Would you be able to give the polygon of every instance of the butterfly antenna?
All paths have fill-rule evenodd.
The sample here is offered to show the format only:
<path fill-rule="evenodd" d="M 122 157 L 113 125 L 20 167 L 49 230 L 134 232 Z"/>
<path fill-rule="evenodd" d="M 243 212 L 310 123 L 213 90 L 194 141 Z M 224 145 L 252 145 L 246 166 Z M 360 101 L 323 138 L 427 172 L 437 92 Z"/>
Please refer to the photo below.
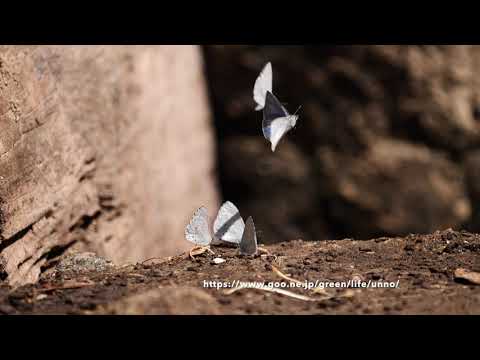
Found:
<path fill-rule="evenodd" d="M 297 115 L 295 114 L 301 109 L 302 105 L 300 105 L 297 109 L 293 115 Z"/>

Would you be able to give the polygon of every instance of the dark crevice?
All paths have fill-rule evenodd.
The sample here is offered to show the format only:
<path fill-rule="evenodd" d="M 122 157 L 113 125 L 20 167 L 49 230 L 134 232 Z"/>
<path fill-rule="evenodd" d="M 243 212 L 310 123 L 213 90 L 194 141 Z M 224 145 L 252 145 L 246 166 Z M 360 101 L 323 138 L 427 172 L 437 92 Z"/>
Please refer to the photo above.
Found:
<path fill-rule="evenodd" d="M 17 265 L 17 269 L 20 269 L 23 264 L 24 264 L 31 259 L 32 259 L 33 256 L 31 255 L 29 256 L 22 261 Z"/>
<path fill-rule="evenodd" d="M 32 230 L 34 223 L 33 223 L 28 226 L 7 239 L 3 239 L 1 243 L 0 244 L 0 252 L 1 252 L 6 248 L 22 238 L 31 230 Z"/>
<path fill-rule="evenodd" d="M 102 212 L 98 210 L 92 215 L 83 215 L 78 222 L 77 222 L 70 227 L 69 230 L 71 232 L 74 230 L 79 228 L 85 230 L 97 219 L 101 216 Z"/>
<path fill-rule="evenodd" d="M 44 272 L 49 269 L 53 267 L 57 264 L 59 260 L 58 258 L 62 256 L 65 252 L 77 242 L 77 240 L 74 240 L 64 245 L 58 245 L 54 246 L 47 252 L 42 255 L 35 263 L 36 264 L 45 258 L 46 262 L 41 268 L 41 272 Z"/>
<path fill-rule="evenodd" d="M 78 181 L 81 182 L 85 181 L 86 180 L 92 179 L 95 172 L 95 170 L 90 170 L 92 171 L 87 171 L 86 173 L 81 176 L 80 177 Z"/>
<path fill-rule="evenodd" d="M 84 162 L 85 165 L 88 165 L 93 163 L 96 159 L 96 157 L 94 156 L 87 158 Z"/>
<path fill-rule="evenodd" d="M 2 210 L 4 202 L 2 198 L 0 198 L 0 246 L 4 239 L 3 238 L 3 229 L 5 222 L 5 218 Z"/>
<path fill-rule="evenodd" d="M 0 253 L 5 249 L 14 243 L 22 238 L 31 230 L 32 230 L 34 224 L 31 224 L 15 234 L 9 238 L 7 239 L 2 238 L 4 237 L 0 237 L 1 242 L 0 243 Z M 5 270 L 4 268 L 4 264 L 0 263 L 0 281 L 4 281 L 8 278 L 8 274 Z M 24 262 L 30 260 L 31 256 L 25 260 L 18 265 L 19 268 Z M 2 260 L 0 257 L 0 262 Z"/>

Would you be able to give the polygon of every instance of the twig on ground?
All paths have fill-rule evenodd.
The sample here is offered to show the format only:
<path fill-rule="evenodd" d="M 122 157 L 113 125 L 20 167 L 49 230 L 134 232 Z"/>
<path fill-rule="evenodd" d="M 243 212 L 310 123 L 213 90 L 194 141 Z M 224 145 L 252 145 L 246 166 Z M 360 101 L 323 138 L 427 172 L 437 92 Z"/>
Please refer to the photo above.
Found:
<path fill-rule="evenodd" d="M 283 279 L 301 286 L 302 284 L 303 286 L 304 282 L 295 279 L 283 273 L 277 268 L 273 265 L 271 265 L 272 267 L 273 272 Z M 310 290 L 314 293 L 324 295 L 329 297 L 333 296 L 329 293 L 323 288 L 319 287 L 316 287 Z"/>
<path fill-rule="evenodd" d="M 216 254 L 211 250 L 209 246 L 195 246 L 189 251 L 189 255 L 192 260 L 195 260 L 195 256 L 201 255 L 207 251 L 214 255 Z"/>
<path fill-rule="evenodd" d="M 171 255 L 170 257 L 163 257 L 165 258 L 159 257 L 155 257 L 149 258 L 141 262 L 142 265 L 149 261 L 156 260 L 160 260 L 160 263 L 162 263 L 170 261 L 172 259 Z"/>
<path fill-rule="evenodd" d="M 299 285 L 301 285 L 304 283 L 300 281 L 292 278 L 287 275 L 283 273 L 277 268 L 273 265 L 271 265 L 273 272 L 285 280 L 290 281 L 288 282 L 293 282 Z"/>
<path fill-rule="evenodd" d="M 267 250 L 269 249 L 266 249 L 260 246 L 259 247 L 258 245 L 257 250 L 260 252 L 270 256 L 272 254 Z"/>
<path fill-rule="evenodd" d="M 85 287 L 95 285 L 95 282 L 91 281 L 92 280 L 88 280 L 84 282 L 71 281 L 73 282 L 67 282 L 60 286 L 53 286 L 37 289 L 35 289 L 35 292 L 47 292 L 57 290 L 73 289 Z"/>
<path fill-rule="evenodd" d="M 304 301 L 321 301 L 325 299 L 317 299 L 302 295 L 283 289 L 274 288 L 270 287 L 266 287 L 244 286 L 240 286 L 225 291 L 224 293 L 225 295 L 229 295 L 233 294 L 233 293 L 243 289 L 249 289 L 258 290 L 276 293 L 289 297 Z"/>

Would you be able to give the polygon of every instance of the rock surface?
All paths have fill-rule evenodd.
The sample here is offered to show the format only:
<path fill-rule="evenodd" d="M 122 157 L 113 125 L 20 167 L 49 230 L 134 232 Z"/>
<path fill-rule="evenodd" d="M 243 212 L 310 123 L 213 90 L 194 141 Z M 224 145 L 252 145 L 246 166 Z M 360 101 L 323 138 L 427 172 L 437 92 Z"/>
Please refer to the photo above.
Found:
<path fill-rule="evenodd" d="M 189 216 L 200 203 L 212 207 L 218 206 L 214 175 L 214 146 L 200 50 L 194 46 L 0 46 L 0 273 L 12 283 L 35 282 L 47 260 L 69 248 L 84 251 L 91 251 L 119 263 L 142 260 L 148 257 L 173 255 L 184 249 L 183 228 Z"/>

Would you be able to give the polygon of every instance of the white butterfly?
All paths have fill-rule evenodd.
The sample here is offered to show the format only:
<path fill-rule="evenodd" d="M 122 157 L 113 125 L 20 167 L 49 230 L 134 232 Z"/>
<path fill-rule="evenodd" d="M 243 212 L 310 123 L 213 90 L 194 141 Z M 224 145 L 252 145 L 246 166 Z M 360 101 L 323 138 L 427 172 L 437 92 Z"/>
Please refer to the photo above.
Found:
<path fill-rule="evenodd" d="M 187 225 L 185 229 L 185 238 L 189 241 L 198 246 L 202 247 L 209 246 L 212 241 L 212 238 L 210 228 L 210 224 L 207 209 L 203 206 L 196 210 L 191 220 Z"/>
<path fill-rule="evenodd" d="M 250 216 L 246 226 L 237 207 L 228 200 L 220 208 L 213 225 L 214 232 L 213 237 L 210 227 L 210 222 L 206 208 L 201 206 L 194 214 L 190 222 L 185 229 L 185 235 L 186 239 L 201 248 L 207 248 L 212 244 L 222 241 L 239 245 L 241 254 L 247 254 L 245 255 L 255 254 L 257 250 L 257 240 L 253 221 Z"/>
<path fill-rule="evenodd" d="M 243 220 L 237 207 L 230 201 L 226 201 L 221 207 L 214 222 L 213 226 L 215 237 L 220 240 L 232 243 L 239 244 L 241 240 L 243 232 L 244 232 L 245 224 Z"/>
<path fill-rule="evenodd" d="M 263 109 L 265 105 L 266 97 L 268 91 L 272 93 L 272 69 L 271 64 L 269 61 L 264 67 L 257 78 L 254 85 L 253 95 L 254 99 L 257 104 L 255 110 L 258 111 Z"/>
<path fill-rule="evenodd" d="M 252 217 L 248 218 L 246 223 L 244 223 L 239 211 L 235 205 L 229 201 L 227 201 L 221 207 L 214 223 L 214 228 L 215 236 L 220 240 L 236 244 L 239 244 L 241 255 L 253 255 L 257 253 L 257 240 L 254 223 Z"/>
<path fill-rule="evenodd" d="M 267 91 L 265 105 L 263 112 L 262 130 L 265 138 L 271 142 L 271 146 L 272 152 L 274 152 L 278 143 L 283 136 L 296 125 L 298 115 L 290 115 L 283 105 L 280 102 L 270 91 Z"/>

